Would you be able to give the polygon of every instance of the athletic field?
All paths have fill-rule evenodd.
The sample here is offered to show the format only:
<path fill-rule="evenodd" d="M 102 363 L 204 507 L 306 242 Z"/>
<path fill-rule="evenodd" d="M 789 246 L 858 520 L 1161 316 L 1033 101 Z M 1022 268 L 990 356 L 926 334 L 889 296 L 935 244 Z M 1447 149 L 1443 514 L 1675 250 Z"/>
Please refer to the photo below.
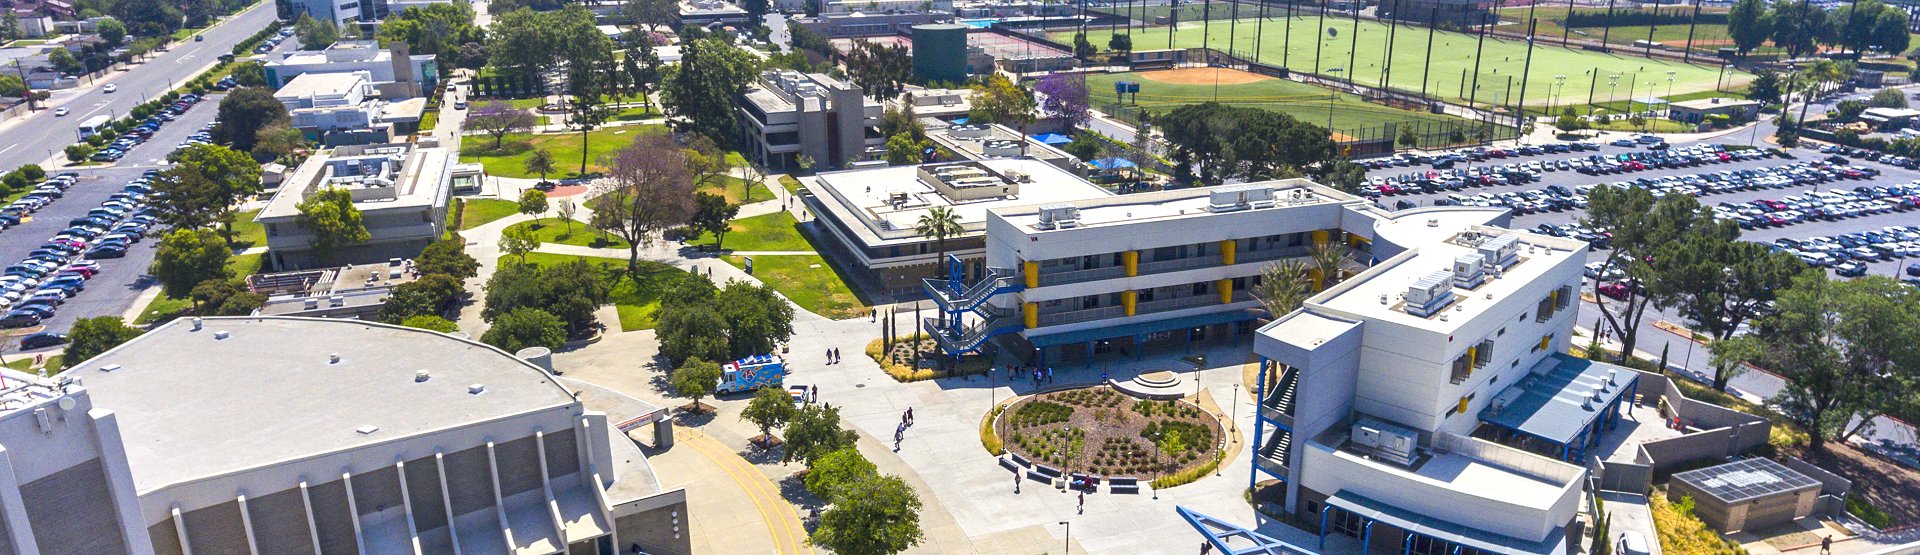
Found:
<path fill-rule="evenodd" d="M 1223 104 L 1259 108 L 1287 114 L 1297 119 L 1347 134 L 1382 133 L 1383 124 L 1415 125 L 1444 136 L 1443 125 L 1468 123 L 1459 117 L 1399 109 L 1365 101 L 1356 95 L 1334 92 L 1326 88 L 1229 69 L 1203 68 L 1184 68 L 1171 70 L 1089 75 L 1088 84 L 1095 107 L 1129 118 L 1140 109 L 1159 114 L 1186 105 L 1218 99 Z M 1117 80 L 1140 83 L 1140 94 L 1127 96 L 1126 102 L 1114 108 L 1118 101 L 1114 89 Z"/>
<path fill-rule="evenodd" d="M 1602 53 L 1537 44 L 1530 72 L 1526 71 L 1527 48 L 1523 41 L 1486 37 L 1479 57 L 1477 81 L 1475 71 L 1476 35 L 1443 31 L 1431 32 L 1428 28 L 1400 25 L 1394 34 L 1391 60 L 1386 59 L 1390 26 L 1379 22 L 1329 16 L 1322 21 L 1318 16 L 1274 17 L 1265 20 L 1211 21 L 1210 29 L 1201 22 L 1182 23 L 1170 31 L 1167 27 L 1135 28 L 1132 38 L 1134 50 L 1168 49 L 1170 39 L 1176 48 L 1199 48 L 1204 34 L 1210 47 L 1246 56 L 1257 51 L 1257 59 L 1263 63 L 1374 86 L 1387 82 L 1392 89 L 1427 93 L 1453 101 L 1497 105 L 1523 100 L 1529 107 L 1586 103 L 1590 89 L 1596 102 L 1609 100 L 1609 76 L 1619 75 L 1611 93 L 1615 98 L 1668 96 L 1670 72 L 1672 95 L 1714 90 L 1719 67 L 1650 59 L 1621 53 Z M 1089 38 L 1094 44 L 1105 46 L 1112 32 L 1125 33 L 1124 28 L 1088 27 Z M 1752 76 L 1731 70 L 1727 72 L 1729 86 L 1747 82 Z M 1071 42 L 1071 30 L 1055 33 L 1056 40 Z M 1556 76 L 1564 76 L 1564 85 L 1556 85 Z"/>

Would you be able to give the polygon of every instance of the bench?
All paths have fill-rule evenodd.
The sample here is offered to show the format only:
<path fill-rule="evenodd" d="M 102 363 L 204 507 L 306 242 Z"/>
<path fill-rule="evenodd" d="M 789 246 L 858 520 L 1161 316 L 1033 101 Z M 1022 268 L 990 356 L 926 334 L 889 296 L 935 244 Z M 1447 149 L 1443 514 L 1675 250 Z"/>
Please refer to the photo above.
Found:
<path fill-rule="evenodd" d="M 1031 467 L 1032 463 L 1027 459 L 1017 453 L 1009 453 L 1009 457 L 1012 462 L 1022 468 Z"/>
<path fill-rule="evenodd" d="M 1062 475 L 1061 471 L 1044 465 L 1034 465 L 1032 469 L 1027 472 L 1027 478 L 1044 483 L 1051 483 Z"/>
<path fill-rule="evenodd" d="M 1021 467 L 1014 459 L 1004 457 L 997 459 L 999 464 L 999 465 L 1009 470 L 1017 473 L 1020 472 Z"/>
<path fill-rule="evenodd" d="M 1072 489 L 1083 490 L 1089 493 L 1096 493 L 1102 478 L 1098 476 L 1079 473 L 1071 473 L 1069 477 L 1068 487 Z"/>
<path fill-rule="evenodd" d="M 1109 493 L 1120 494 L 1118 493 L 1138 494 L 1140 487 L 1136 478 L 1132 477 L 1112 477 L 1108 478 L 1109 488 Z"/>

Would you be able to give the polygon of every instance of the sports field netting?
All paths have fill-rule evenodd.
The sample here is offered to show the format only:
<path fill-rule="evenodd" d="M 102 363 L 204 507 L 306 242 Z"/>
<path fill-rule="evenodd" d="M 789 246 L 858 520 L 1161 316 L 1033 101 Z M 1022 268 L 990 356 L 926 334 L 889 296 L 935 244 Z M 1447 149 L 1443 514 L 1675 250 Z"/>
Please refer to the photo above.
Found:
<path fill-rule="evenodd" d="M 1350 137 L 1370 137 L 1397 133 L 1399 126 L 1413 127 L 1422 134 L 1423 145 L 1445 144 L 1453 129 L 1474 130 L 1485 126 L 1454 116 L 1399 109 L 1366 101 L 1357 95 L 1336 92 L 1318 86 L 1228 69 L 1212 68 L 1184 68 L 1142 72 L 1089 75 L 1087 81 L 1095 108 L 1126 119 L 1136 120 L 1139 112 L 1163 113 L 1185 105 L 1216 100 L 1224 104 L 1265 109 L 1286 114 L 1302 121 L 1326 127 Z M 1123 102 L 1115 93 L 1114 82 L 1127 81 L 1141 84 L 1139 95 L 1128 94 Z"/>
<path fill-rule="evenodd" d="M 1267 64 L 1338 79 L 1351 79 L 1359 84 L 1425 94 L 1455 102 L 1497 106 L 1522 101 L 1529 107 L 1586 103 L 1591 90 L 1595 102 L 1631 97 L 1664 96 L 1714 90 L 1720 67 L 1647 58 L 1619 52 L 1603 53 L 1536 43 L 1530 72 L 1526 71 L 1527 48 L 1525 42 L 1488 36 L 1480 50 L 1476 80 L 1476 35 L 1333 16 L 1299 15 L 1292 17 L 1248 18 L 1245 6 L 1239 21 L 1184 22 L 1172 27 L 1135 27 L 1132 37 L 1134 50 L 1201 47 L 1203 35 L 1207 46 Z M 1089 39 L 1095 44 L 1106 45 L 1110 34 L 1126 30 L 1088 27 Z M 1751 75 L 1728 70 L 1726 83 L 1733 86 L 1751 80 Z M 1056 40 L 1071 41 L 1073 31 L 1054 32 Z M 1390 31 L 1394 40 L 1388 59 Z"/>

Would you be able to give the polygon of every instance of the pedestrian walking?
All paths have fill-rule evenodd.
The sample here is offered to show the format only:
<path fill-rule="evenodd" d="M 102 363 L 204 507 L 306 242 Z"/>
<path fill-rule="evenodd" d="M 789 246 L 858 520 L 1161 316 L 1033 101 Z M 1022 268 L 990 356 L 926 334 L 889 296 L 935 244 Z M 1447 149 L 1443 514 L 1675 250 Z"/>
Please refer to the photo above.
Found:
<path fill-rule="evenodd" d="M 1084 507 L 1086 495 L 1086 492 L 1083 490 L 1078 493 L 1078 499 L 1077 514 L 1084 514 Z"/>
<path fill-rule="evenodd" d="M 1827 535 L 1822 538 L 1820 549 L 1820 553 L 1823 555 L 1829 555 L 1831 547 L 1832 541 L 1831 535 Z"/>
<path fill-rule="evenodd" d="M 906 410 L 906 416 L 909 427 L 912 425 L 914 420 L 913 410 L 910 406 Z"/>
<path fill-rule="evenodd" d="M 1212 550 L 1212 546 L 1211 542 L 1203 541 L 1203 543 L 1200 551 L 1201 555 L 1206 555 L 1210 554 Z"/>
<path fill-rule="evenodd" d="M 1021 477 L 1017 469 L 1014 473 L 1014 480 L 1015 488 L 1014 493 L 1019 494 L 1020 493 Z"/>
<path fill-rule="evenodd" d="M 811 398 L 810 402 L 818 402 L 818 385 L 813 385 L 810 389 Z"/>

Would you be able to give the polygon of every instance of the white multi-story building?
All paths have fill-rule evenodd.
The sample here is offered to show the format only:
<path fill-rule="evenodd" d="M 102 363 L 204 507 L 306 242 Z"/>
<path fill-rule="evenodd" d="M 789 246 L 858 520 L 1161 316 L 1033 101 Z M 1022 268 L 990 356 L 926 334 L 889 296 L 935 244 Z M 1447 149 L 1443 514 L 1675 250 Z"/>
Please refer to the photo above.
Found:
<path fill-rule="evenodd" d="M 369 86 L 380 91 L 381 96 L 388 99 L 402 99 L 422 96 L 437 86 L 439 71 L 433 55 L 409 55 L 405 42 L 395 42 L 383 50 L 375 40 L 340 41 L 321 51 L 300 51 L 283 54 L 280 59 L 267 62 L 264 66 L 268 86 L 279 88 L 287 85 L 301 75 L 361 73 Z"/>
<path fill-rule="evenodd" d="M 1262 359 L 1252 487 L 1263 474 L 1273 480 L 1261 488 L 1303 521 L 1317 524 L 1324 545 L 1331 538 L 1359 543 L 1363 549 L 1390 549 L 1415 553 L 1562 553 L 1581 500 L 1587 470 L 1575 461 L 1616 421 L 1621 401 L 1632 397 L 1632 372 L 1566 356 L 1587 247 L 1583 242 L 1503 229 L 1503 210 L 1443 208 L 1383 214 L 1371 225 L 1376 265 L 1307 300 L 1303 307 L 1259 329 L 1254 347 Z M 1511 440 L 1512 447 L 1477 437 Z"/>
<path fill-rule="evenodd" d="M 445 149 L 400 143 L 343 146 L 317 153 L 303 162 L 286 180 L 255 218 L 266 228 L 268 255 L 275 269 L 289 270 L 346 264 L 376 263 L 413 257 L 442 236 L 451 195 L 453 154 Z M 300 202 L 330 187 L 347 190 L 370 236 L 367 241 L 348 245 L 324 257 L 312 248 L 312 234 L 298 224 Z"/>
<path fill-rule="evenodd" d="M 0 554 L 170 555 L 446 553 L 594 554 L 689 553 L 683 491 L 663 491 L 640 449 L 616 426 L 659 413 L 644 403 L 562 379 L 535 360 L 524 360 L 484 344 L 431 331 L 353 320 L 274 317 L 176 319 L 92 359 L 77 362 L 55 380 L 4 370 L 0 409 Z M 587 409 L 581 395 L 601 405 Z"/>

